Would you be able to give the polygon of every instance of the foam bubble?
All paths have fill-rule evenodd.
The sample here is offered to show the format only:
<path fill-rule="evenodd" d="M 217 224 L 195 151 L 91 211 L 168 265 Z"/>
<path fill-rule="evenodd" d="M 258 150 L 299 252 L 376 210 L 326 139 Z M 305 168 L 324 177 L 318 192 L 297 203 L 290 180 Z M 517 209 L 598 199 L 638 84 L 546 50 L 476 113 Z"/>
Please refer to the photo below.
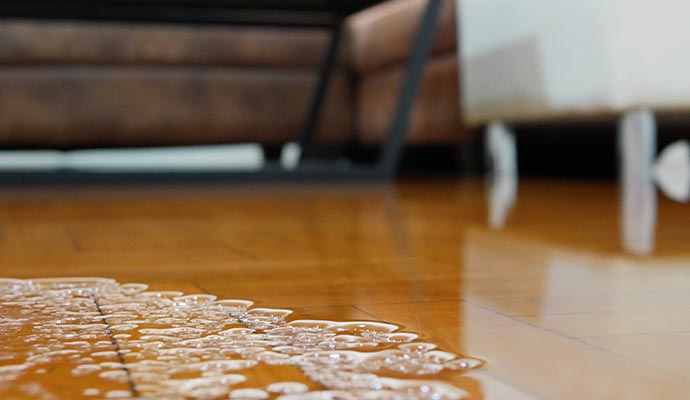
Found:
<path fill-rule="evenodd" d="M 106 371 L 99 373 L 99 377 L 103 379 L 110 380 L 122 383 L 127 383 L 128 379 L 127 372 L 124 370 L 112 370 L 110 371 Z"/>
<path fill-rule="evenodd" d="M 112 390 L 108 392 L 107 392 L 105 396 L 106 399 L 118 399 L 131 398 L 132 396 L 131 392 L 123 390 Z"/>
<path fill-rule="evenodd" d="M 245 311 L 251 307 L 254 303 L 248 300 L 232 299 L 225 299 L 216 301 L 216 304 L 226 311 L 228 312 Z"/>
<path fill-rule="evenodd" d="M 436 344 L 430 343 L 411 343 L 407 344 L 402 344 L 397 347 L 406 352 L 410 352 L 424 353 L 432 350 L 437 348 Z"/>
<path fill-rule="evenodd" d="M 179 305 L 180 304 L 194 305 L 201 304 L 211 303 L 215 301 L 217 297 L 213 295 L 207 294 L 191 294 L 189 295 L 185 295 L 174 298 L 173 300 L 177 301 Z"/>
<path fill-rule="evenodd" d="M 148 289 L 148 285 L 141 283 L 126 283 L 128 284 L 123 284 L 119 285 L 119 291 L 124 294 L 128 295 L 132 295 L 143 292 L 147 289 Z"/>
<path fill-rule="evenodd" d="M 234 400 L 258 400 L 269 399 L 269 394 L 265 391 L 260 389 L 247 388 L 243 389 L 238 389 L 231 391 L 230 398 Z"/>
<path fill-rule="evenodd" d="M 81 364 L 83 365 L 79 365 L 72 370 L 72 374 L 76 376 L 78 376 L 87 375 L 101 370 L 101 366 L 94 364 Z"/>
<path fill-rule="evenodd" d="M 399 329 L 399 327 L 395 325 L 381 322 L 365 321 L 355 321 L 351 322 L 343 322 L 332 325 L 330 328 L 339 332 L 346 331 L 369 333 L 390 333 L 395 331 Z"/>
<path fill-rule="evenodd" d="M 266 388 L 268 392 L 280 394 L 292 394 L 305 393 L 309 391 L 308 386 L 302 383 L 298 382 L 279 382 L 271 384 Z"/>
<path fill-rule="evenodd" d="M 96 396 L 100 395 L 101 391 L 97 388 L 87 388 L 83 390 L 82 394 L 85 396 Z"/>
<path fill-rule="evenodd" d="M 460 358 L 444 363 L 444 368 L 451 370 L 468 370 L 477 368 L 483 365 L 483 363 L 481 360 L 469 358 Z"/>

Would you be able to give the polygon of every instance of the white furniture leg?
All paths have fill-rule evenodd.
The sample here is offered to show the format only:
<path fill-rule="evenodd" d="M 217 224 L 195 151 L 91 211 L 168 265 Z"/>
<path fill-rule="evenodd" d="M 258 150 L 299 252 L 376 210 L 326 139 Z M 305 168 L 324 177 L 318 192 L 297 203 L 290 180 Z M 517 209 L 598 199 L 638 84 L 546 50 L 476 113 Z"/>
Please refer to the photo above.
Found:
<path fill-rule="evenodd" d="M 485 140 L 485 150 L 487 159 L 490 164 L 489 177 L 489 213 L 488 217 L 490 226 L 495 229 L 499 229 L 504 226 L 509 212 L 516 200 L 517 188 L 517 156 L 515 135 L 507 126 L 500 122 L 496 121 L 487 125 Z"/>
<path fill-rule="evenodd" d="M 619 124 L 619 132 L 621 188 L 621 230 L 623 245 L 626 251 L 638 255 L 647 255 L 652 253 L 654 249 L 657 209 L 657 197 L 653 179 L 653 162 L 656 151 L 656 124 L 653 112 L 645 109 L 627 112 L 621 118 Z"/>

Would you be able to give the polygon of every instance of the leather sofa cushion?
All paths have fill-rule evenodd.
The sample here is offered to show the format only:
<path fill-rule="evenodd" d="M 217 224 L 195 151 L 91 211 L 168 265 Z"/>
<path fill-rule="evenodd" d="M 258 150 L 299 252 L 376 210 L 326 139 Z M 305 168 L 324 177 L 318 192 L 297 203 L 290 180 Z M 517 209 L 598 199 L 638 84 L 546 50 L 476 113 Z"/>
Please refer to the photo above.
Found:
<path fill-rule="evenodd" d="M 347 50 L 347 57 L 352 67 L 361 72 L 366 73 L 393 65 L 402 64 L 408 57 L 421 17 L 426 6 L 428 0 L 390 0 L 355 14 L 349 18 L 346 24 Z M 436 35 L 433 53 L 438 54 L 453 52 L 456 48 L 457 39 L 456 34 L 455 0 L 443 0 Z"/>
<path fill-rule="evenodd" d="M 458 63 L 456 55 L 450 54 L 445 56 L 432 58 L 428 62 L 419 93 L 412 110 L 410 118 L 410 128 L 407 139 L 408 144 L 442 144 L 463 142 L 471 137 L 471 132 L 464 128 L 461 122 L 460 112 L 458 78 Z M 393 110 L 396 104 L 400 86 L 405 70 L 404 65 L 381 72 L 369 74 L 360 81 L 357 94 L 359 110 L 356 126 L 360 141 L 373 144 L 380 143 L 387 133 Z"/>
<path fill-rule="evenodd" d="M 265 67 L 314 67 L 320 64 L 329 36 L 327 32 L 318 30 L 257 27 L 186 26 L 180 25 L 72 22 L 57 22 L 10 20 L 0 22 L 0 64 L 26 65 L 43 64 L 102 65 L 199 65 Z"/>
<path fill-rule="evenodd" d="M 19 146 L 66 147 L 124 145 L 156 145 L 246 142 L 279 143 L 295 139 L 301 131 L 315 80 L 315 74 L 307 71 L 227 68 L 99 67 L 52 66 L 44 67 L 0 68 L 0 143 Z M 347 140 L 351 134 L 351 93 L 343 73 L 339 72 L 335 78 L 323 120 L 327 139 Z"/>

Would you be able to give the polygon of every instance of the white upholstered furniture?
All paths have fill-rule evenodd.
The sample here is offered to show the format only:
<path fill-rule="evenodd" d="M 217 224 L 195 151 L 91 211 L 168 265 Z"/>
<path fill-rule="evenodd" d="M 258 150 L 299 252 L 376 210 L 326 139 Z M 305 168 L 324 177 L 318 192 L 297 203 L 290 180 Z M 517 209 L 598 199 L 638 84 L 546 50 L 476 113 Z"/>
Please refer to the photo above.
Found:
<path fill-rule="evenodd" d="M 633 109 L 648 108 L 657 111 L 690 111 L 690 1 L 675 0 L 458 0 L 462 94 L 464 116 L 469 123 L 476 124 L 498 119 L 509 122 L 586 117 L 624 113 Z"/>
<path fill-rule="evenodd" d="M 462 114 L 467 124 L 487 126 L 487 152 L 493 163 L 493 173 L 507 183 L 516 176 L 515 143 L 510 127 L 513 123 L 575 120 L 608 117 L 620 118 L 619 129 L 621 159 L 623 243 L 627 249 L 644 254 L 651 252 L 656 214 L 655 180 L 668 196 L 680 200 L 690 199 L 689 148 L 687 142 L 677 144 L 662 153 L 662 159 L 656 163 L 656 132 L 655 113 L 676 113 L 690 117 L 690 1 L 679 0 L 457 0 Z M 507 188 L 515 190 L 513 184 L 494 187 L 498 205 L 510 204 Z M 492 226 L 501 226 L 506 210 L 491 215 Z"/>

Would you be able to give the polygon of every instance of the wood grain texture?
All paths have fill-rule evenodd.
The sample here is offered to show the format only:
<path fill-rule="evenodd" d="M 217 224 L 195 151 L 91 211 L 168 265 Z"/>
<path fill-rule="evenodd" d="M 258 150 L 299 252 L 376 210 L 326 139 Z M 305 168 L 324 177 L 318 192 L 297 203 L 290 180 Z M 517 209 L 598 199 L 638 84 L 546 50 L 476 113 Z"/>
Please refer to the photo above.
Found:
<path fill-rule="evenodd" d="M 397 323 L 448 350 L 488 359 L 488 366 L 464 376 L 448 378 L 471 389 L 475 399 L 552 399 L 686 399 L 690 388 L 690 245 L 690 207 L 660 198 L 656 251 L 652 257 L 627 256 L 620 246 L 618 195 L 615 183 L 521 181 L 518 201 L 504 230 L 490 230 L 486 224 L 485 188 L 481 181 L 465 181 L 405 182 L 396 185 L 215 187 L 25 188 L 0 190 L 0 277 L 22 278 L 54 276 L 104 276 L 123 282 L 147 282 L 152 289 L 210 293 L 223 298 L 249 298 L 259 306 L 293 308 L 299 317 L 342 320 L 368 319 Z"/>

